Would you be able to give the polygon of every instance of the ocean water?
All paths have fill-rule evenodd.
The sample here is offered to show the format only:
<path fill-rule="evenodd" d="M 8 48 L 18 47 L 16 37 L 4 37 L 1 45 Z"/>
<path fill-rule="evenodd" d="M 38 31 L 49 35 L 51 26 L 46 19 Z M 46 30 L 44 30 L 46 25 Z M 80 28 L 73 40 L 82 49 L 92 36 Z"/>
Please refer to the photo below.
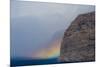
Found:
<path fill-rule="evenodd" d="M 12 59 L 11 60 L 11 66 L 20 66 L 33 65 L 38 65 L 51 64 L 56 64 L 61 62 L 57 60 L 59 59 L 57 58 L 45 59 L 35 59 L 23 58 L 14 58 Z"/>

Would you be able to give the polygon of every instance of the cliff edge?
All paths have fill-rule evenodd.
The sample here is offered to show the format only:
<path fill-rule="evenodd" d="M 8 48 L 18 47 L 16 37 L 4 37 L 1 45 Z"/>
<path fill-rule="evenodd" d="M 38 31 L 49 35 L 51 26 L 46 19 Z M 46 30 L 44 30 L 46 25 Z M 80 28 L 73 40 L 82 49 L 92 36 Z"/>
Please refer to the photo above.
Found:
<path fill-rule="evenodd" d="M 65 31 L 62 43 L 61 44 L 60 55 L 59 60 L 62 62 L 80 62 L 84 61 L 82 62 L 87 61 L 85 62 L 90 61 L 95 61 L 95 12 L 89 12 L 91 13 L 82 14 L 77 17 L 72 23 L 66 31 Z"/>

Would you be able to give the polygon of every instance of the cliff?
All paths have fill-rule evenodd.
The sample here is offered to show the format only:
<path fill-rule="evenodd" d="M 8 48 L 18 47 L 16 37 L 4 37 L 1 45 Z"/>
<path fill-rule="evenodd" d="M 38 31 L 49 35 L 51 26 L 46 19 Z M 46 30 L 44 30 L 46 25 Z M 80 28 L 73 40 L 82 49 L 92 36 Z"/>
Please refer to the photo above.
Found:
<path fill-rule="evenodd" d="M 61 44 L 60 55 L 59 60 L 62 62 L 79 62 L 90 61 L 94 61 L 95 59 L 95 12 L 89 12 L 91 13 L 82 14 L 77 17 L 72 23 L 66 31 L 65 31 L 62 43 Z"/>

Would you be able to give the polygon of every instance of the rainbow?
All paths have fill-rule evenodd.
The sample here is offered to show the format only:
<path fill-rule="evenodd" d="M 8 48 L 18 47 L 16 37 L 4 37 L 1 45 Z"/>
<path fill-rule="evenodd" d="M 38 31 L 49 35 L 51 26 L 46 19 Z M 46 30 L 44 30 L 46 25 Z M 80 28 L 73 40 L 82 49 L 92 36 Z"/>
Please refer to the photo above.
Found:
<path fill-rule="evenodd" d="M 37 52 L 34 54 L 37 59 L 46 59 L 55 58 L 59 56 L 60 54 L 60 48 L 61 40 L 60 39 L 53 42 L 53 43 L 48 46 L 48 48 L 42 49 Z"/>

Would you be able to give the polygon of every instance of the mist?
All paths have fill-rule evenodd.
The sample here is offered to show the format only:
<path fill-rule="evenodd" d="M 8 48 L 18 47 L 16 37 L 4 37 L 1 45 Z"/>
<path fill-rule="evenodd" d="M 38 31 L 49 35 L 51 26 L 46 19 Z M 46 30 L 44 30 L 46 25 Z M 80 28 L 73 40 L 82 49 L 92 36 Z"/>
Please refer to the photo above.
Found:
<path fill-rule="evenodd" d="M 11 4 L 11 57 L 30 57 L 31 54 L 35 55 L 32 53 L 39 51 L 39 49 L 43 49 L 47 48 L 48 45 L 50 45 L 49 43 L 54 37 L 55 39 L 54 35 L 57 35 L 58 39 L 60 38 L 63 37 L 64 30 L 66 30 L 70 25 L 73 20 L 80 14 L 86 13 L 90 12 L 95 11 L 95 6 L 91 5 L 83 5 L 67 4 L 50 3 L 34 2 L 17 1 L 12 1 Z M 59 37 L 60 35 L 61 37 Z"/>

